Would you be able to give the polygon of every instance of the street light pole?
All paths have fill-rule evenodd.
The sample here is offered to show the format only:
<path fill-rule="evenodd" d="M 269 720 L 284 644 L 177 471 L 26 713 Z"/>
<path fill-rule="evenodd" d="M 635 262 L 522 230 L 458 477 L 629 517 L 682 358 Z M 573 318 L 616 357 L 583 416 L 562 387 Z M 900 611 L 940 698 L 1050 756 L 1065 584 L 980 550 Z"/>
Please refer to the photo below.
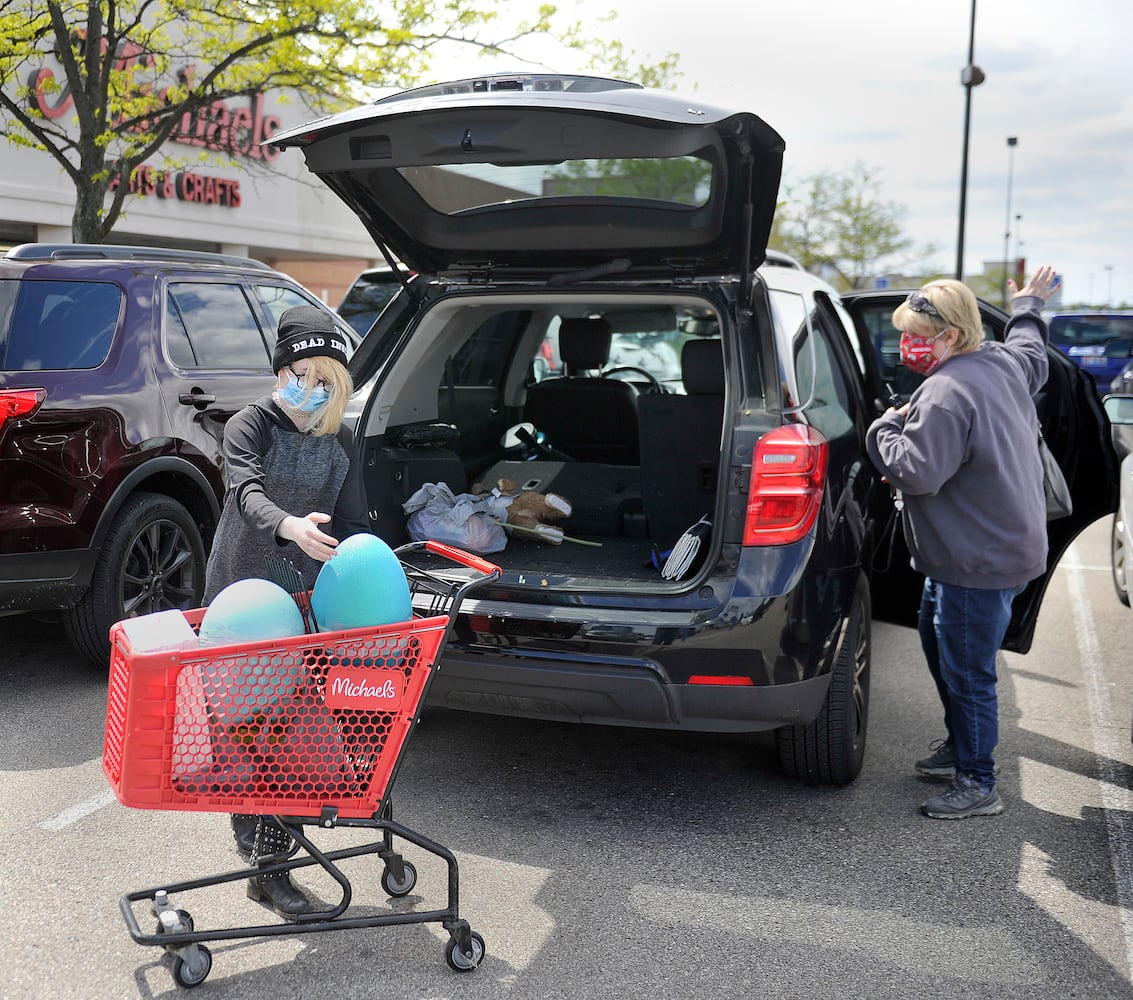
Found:
<path fill-rule="evenodd" d="M 1112 280 L 1113 266 L 1108 264 L 1104 266 L 1107 273 L 1107 295 L 1106 304 L 1107 308 L 1112 308 Z"/>
<path fill-rule="evenodd" d="M 963 140 L 957 257 L 955 273 L 956 280 L 963 280 L 963 267 L 969 145 L 971 98 L 971 89 L 985 81 L 985 74 L 973 64 L 976 0 L 972 0 L 969 40 L 968 62 L 961 74 L 961 83 L 965 90 L 965 107 Z"/>
<path fill-rule="evenodd" d="M 1009 162 L 1007 182 L 1007 196 L 1006 200 L 1007 208 L 1004 242 L 1002 291 L 1002 303 L 1005 311 L 1008 307 L 1008 287 L 1007 283 L 1010 276 L 1009 271 L 1009 248 L 1011 233 L 1011 209 L 1012 187 L 1014 153 L 1018 138 L 1010 135 L 1007 140 Z"/>

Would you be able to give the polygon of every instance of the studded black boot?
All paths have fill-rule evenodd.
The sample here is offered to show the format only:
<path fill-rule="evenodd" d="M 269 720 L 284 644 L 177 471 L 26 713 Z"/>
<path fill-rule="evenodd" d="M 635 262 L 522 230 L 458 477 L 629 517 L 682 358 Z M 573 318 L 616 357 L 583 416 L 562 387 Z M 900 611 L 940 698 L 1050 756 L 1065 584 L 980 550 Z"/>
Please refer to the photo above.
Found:
<path fill-rule="evenodd" d="M 245 861 L 251 861 L 255 848 L 255 835 L 259 824 L 260 816 L 251 814 L 232 814 L 231 819 L 231 825 L 238 852 Z"/>
<path fill-rule="evenodd" d="M 299 915 L 313 911 L 312 904 L 302 891 L 290 881 L 290 872 L 285 872 L 266 875 L 255 875 L 248 880 L 247 895 L 251 900 L 267 902 L 277 914 L 286 920 L 294 921 Z M 254 864 L 262 858 L 286 855 L 293 843 L 291 836 L 273 820 L 267 817 L 259 817 L 255 835 L 251 860 Z"/>

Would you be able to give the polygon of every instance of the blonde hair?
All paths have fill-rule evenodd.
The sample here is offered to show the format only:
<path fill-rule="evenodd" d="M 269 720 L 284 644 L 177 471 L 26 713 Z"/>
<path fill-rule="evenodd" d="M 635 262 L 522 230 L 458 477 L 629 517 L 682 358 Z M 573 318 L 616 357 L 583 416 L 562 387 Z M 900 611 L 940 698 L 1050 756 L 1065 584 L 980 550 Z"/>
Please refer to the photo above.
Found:
<path fill-rule="evenodd" d="M 977 349 L 986 337 L 976 297 L 968 287 L 961 282 L 953 279 L 938 279 L 927 284 L 919 291 L 940 315 L 940 319 L 925 311 L 915 311 L 907 301 L 900 304 L 893 313 L 892 322 L 897 329 L 927 335 L 939 333 L 947 329 L 956 329 L 958 333 L 955 349 L 959 354 Z"/>
<path fill-rule="evenodd" d="M 349 398 L 353 391 L 353 385 L 351 377 L 345 366 L 338 361 L 328 356 L 313 356 L 308 358 L 309 364 L 306 381 L 307 385 L 303 399 L 307 398 L 318 380 L 326 380 L 329 391 L 329 397 L 326 403 L 315 412 L 305 429 L 307 433 L 317 436 L 337 433 L 341 426 Z"/>

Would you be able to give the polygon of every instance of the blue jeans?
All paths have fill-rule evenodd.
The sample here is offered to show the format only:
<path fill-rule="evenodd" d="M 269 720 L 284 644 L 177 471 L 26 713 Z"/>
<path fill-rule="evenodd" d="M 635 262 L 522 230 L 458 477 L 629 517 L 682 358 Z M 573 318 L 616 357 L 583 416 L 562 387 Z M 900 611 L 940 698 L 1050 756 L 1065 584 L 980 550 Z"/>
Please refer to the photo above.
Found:
<path fill-rule="evenodd" d="M 969 588 L 939 583 L 926 578 L 918 620 L 918 631 L 929 668 L 944 707 L 945 728 L 956 752 L 957 771 L 968 775 L 987 788 L 995 785 L 995 767 L 993 753 L 998 741 L 998 717 L 996 657 L 1011 618 L 1012 601 L 1023 587 L 998 590 Z"/>

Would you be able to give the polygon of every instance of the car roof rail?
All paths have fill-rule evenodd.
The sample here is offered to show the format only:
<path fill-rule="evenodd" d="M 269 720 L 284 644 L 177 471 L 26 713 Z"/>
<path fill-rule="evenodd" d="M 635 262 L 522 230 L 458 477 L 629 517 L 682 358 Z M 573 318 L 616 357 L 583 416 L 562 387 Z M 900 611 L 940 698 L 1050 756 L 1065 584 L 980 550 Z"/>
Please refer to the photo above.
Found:
<path fill-rule="evenodd" d="M 33 260 L 66 260 L 89 259 L 124 260 L 150 260 L 248 267 L 271 271 L 271 265 L 252 258 L 212 252 L 141 246 L 89 244 L 26 243 L 11 248 L 5 256 L 10 259 Z"/>

